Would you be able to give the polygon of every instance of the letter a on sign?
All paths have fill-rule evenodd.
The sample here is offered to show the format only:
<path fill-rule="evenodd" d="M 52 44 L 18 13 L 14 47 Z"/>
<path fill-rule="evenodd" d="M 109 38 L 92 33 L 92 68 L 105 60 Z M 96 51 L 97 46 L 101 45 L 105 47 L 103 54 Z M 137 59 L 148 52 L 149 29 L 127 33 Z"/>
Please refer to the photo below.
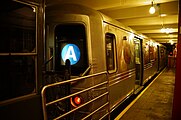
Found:
<path fill-rule="evenodd" d="M 79 61 L 80 57 L 80 51 L 78 47 L 79 46 L 77 46 L 74 44 L 68 44 L 64 46 L 61 53 L 62 58 L 65 63 L 66 59 L 69 59 L 71 64 L 71 65 L 75 64 Z"/>
<path fill-rule="evenodd" d="M 67 51 L 65 55 L 65 59 L 64 57 L 65 60 L 68 59 L 72 58 L 74 60 L 72 61 L 77 61 L 77 60 L 73 46 L 69 46 Z"/>

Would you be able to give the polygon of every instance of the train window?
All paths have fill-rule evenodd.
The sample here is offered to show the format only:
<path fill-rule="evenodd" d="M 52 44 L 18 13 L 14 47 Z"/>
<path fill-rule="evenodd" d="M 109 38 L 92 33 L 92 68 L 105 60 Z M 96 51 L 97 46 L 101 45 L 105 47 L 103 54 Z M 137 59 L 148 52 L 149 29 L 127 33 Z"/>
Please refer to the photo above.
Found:
<path fill-rule="evenodd" d="M 35 37 L 36 31 L 35 33 L 36 23 L 36 13 L 34 12 L 32 7 L 28 6 L 12 1 L 10 1 L 8 0 L 8 1 L 4 3 L 4 1 L 0 6 L 0 11 L 1 9 L 0 16 L 0 33 L 1 37 L 0 44 L 0 51 L 1 53 L 6 52 L 25 52 L 32 51 L 34 48 L 36 41 L 35 42 Z"/>
<path fill-rule="evenodd" d="M 69 59 L 71 64 L 71 74 L 76 76 L 80 75 L 86 70 L 88 66 L 88 62 L 87 57 L 88 59 L 87 52 L 87 46 L 86 41 L 85 26 L 82 24 L 78 24 L 62 24 L 58 25 L 55 29 L 55 41 L 56 47 L 55 52 L 56 50 L 55 58 L 56 56 L 55 65 L 55 69 L 58 70 L 62 70 L 65 64 L 66 59 Z"/>
<path fill-rule="evenodd" d="M 35 86 L 36 81 L 35 72 L 35 62 L 37 58 L 36 57 L 36 49 L 35 51 L 36 45 L 36 12 L 34 12 L 32 6 L 27 5 L 17 2 L 8 0 L 0 4 L 0 34 L 1 38 L 0 43 L 0 87 L 1 94 L 0 97 L 0 101 L 9 99 L 22 96 L 25 95 L 36 92 L 35 91 Z"/>
<path fill-rule="evenodd" d="M 115 53 L 115 42 L 114 44 L 115 40 L 115 36 L 112 34 L 107 33 L 106 36 L 106 40 L 105 38 L 106 42 L 106 57 L 107 67 L 108 71 L 111 71 L 116 69 L 115 65 L 115 61 L 114 57 Z"/>

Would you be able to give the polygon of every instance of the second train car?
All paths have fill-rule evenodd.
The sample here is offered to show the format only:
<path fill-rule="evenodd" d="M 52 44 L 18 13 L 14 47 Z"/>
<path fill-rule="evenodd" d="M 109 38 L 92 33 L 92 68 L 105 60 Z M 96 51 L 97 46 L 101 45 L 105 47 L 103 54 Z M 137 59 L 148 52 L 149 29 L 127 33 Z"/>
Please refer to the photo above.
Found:
<path fill-rule="evenodd" d="M 166 66 L 166 48 L 160 44 L 155 42 L 154 41 L 144 37 L 130 28 L 125 26 L 119 22 L 97 11 L 83 6 L 72 4 L 47 6 L 46 11 L 46 42 L 45 46 L 46 56 L 46 63 L 45 80 L 47 85 L 45 85 L 42 91 L 42 100 L 44 119 L 110 119 L 110 115 L 121 103 L 132 95 L 137 93 L 143 85 Z"/>

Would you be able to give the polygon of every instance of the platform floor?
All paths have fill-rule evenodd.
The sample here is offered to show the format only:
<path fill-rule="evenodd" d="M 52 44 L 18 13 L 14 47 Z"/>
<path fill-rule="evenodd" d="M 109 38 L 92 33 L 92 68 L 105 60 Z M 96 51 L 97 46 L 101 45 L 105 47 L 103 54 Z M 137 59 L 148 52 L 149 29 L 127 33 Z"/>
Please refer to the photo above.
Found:
<path fill-rule="evenodd" d="M 171 120 L 172 114 L 172 108 L 174 89 L 175 77 L 175 73 L 174 69 L 166 69 L 149 85 L 150 86 L 146 89 L 138 96 L 136 101 L 132 101 L 134 102 L 134 104 L 132 103 L 115 118 L 115 120 Z"/>

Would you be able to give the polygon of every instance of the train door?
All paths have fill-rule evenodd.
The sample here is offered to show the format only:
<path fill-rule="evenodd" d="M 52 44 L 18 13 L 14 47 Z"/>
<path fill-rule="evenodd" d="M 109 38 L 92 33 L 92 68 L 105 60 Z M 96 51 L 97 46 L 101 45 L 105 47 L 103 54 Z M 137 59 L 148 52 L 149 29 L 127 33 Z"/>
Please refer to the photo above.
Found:
<path fill-rule="evenodd" d="M 143 73 L 142 75 L 143 71 L 142 56 L 143 56 L 142 53 L 142 47 L 141 46 L 142 42 L 141 41 L 143 40 L 136 38 L 134 38 L 135 48 L 135 61 L 136 73 L 135 88 L 136 92 L 138 89 L 138 87 L 139 89 L 142 83 Z"/>

